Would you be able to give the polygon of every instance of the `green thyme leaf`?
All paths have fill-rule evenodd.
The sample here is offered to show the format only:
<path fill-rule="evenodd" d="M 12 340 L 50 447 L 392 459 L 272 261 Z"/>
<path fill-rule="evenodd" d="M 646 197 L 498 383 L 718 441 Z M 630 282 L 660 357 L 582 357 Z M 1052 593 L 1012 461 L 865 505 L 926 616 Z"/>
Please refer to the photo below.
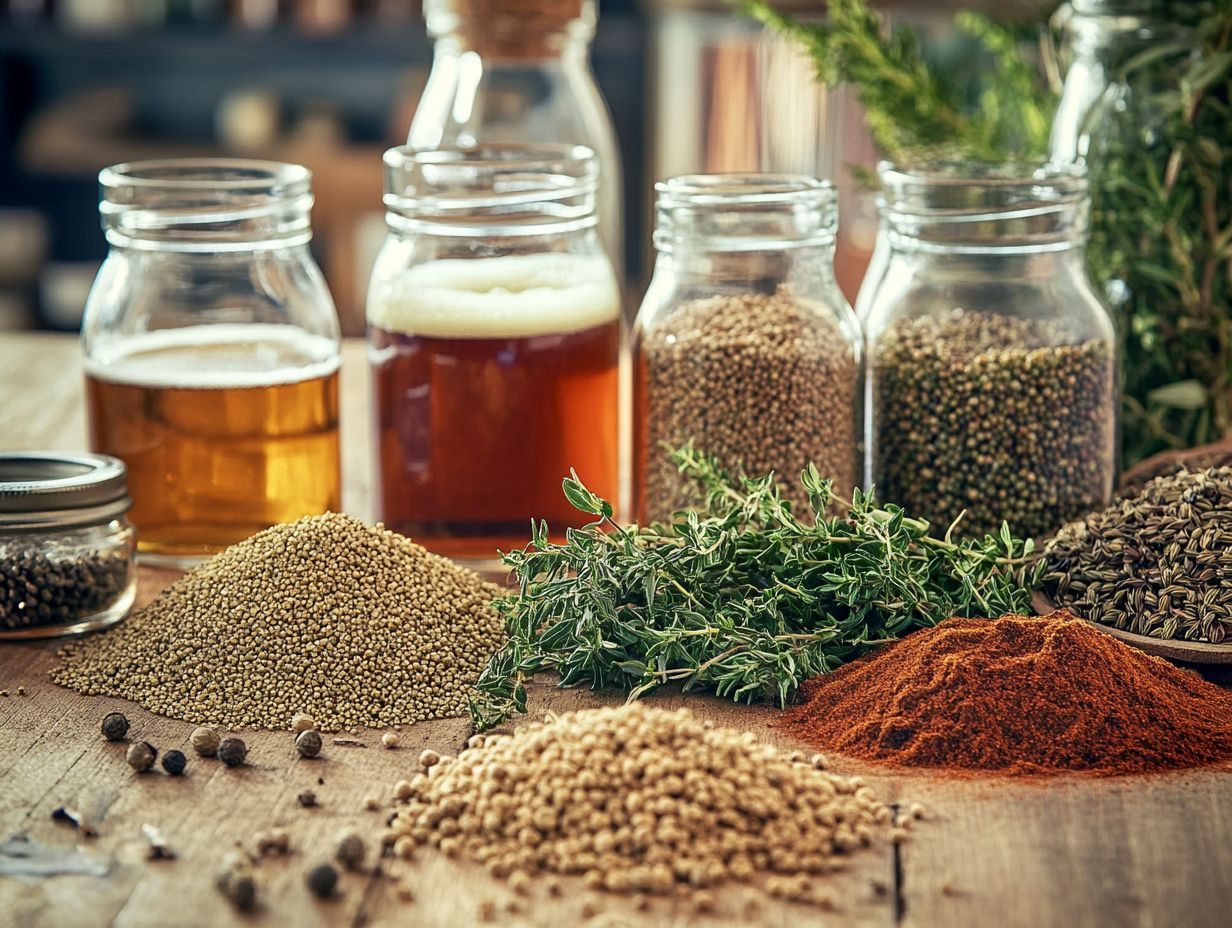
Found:
<path fill-rule="evenodd" d="M 564 543 L 552 543 L 540 521 L 527 548 L 504 555 L 518 589 L 495 604 L 504 616 L 509 639 L 480 676 L 470 714 L 480 730 L 525 709 L 527 679 L 544 670 L 556 671 L 563 685 L 616 688 L 638 698 L 666 683 L 742 701 L 769 699 L 785 704 L 805 677 L 827 672 L 885 642 L 953 615 L 980 616 L 1026 611 L 1039 568 L 1030 543 L 1014 537 L 1008 527 L 979 541 L 931 537 L 929 524 L 857 490 L 844 516 L 828 516 L 832 487 L 811 465 L 800 477 L 812 505 L 807 517 L 783 501 L 775 477 L 733 477 L 691 445 L 672 454 L 674 463 L 697 484 L 699 507 L 649 528 L 615 523 L 610 504 L 595 495 L 574 475 L 563 483 L 571 504 L 598 520 L 567 532 Z"/>

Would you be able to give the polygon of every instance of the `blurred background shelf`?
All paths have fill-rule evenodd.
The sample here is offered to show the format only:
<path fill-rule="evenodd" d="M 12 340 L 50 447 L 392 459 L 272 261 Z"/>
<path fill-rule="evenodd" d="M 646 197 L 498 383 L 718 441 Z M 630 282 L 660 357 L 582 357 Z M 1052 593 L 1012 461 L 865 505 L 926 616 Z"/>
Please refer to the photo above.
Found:
<path fill-rule="evenodd" d="M 151 157 L 202 155 L 271 158 L 305 163 L 315 172 L 314 248 L 335 296 L 346 333 L 362 333 L 364 293 L 372 260 L 382 238 L 380 154 L 404 141 L 433 56 L 417 0 L 12 0 L 0 2 L 0 329 L 76 330 L 89 284 L 106 250 L 97 219 L 96 171 L 109 164 Z M 652 181 L 678 173 L 764 170 L 801 172 L 829 177 L 839 185 L 842 207 L 837 269 L 842 289 L 854 300 L 876 231 L 875 209 L 849 169 L 877 160 L 860 109 L 845 90 L 833 94 L 816 85 L 808 58 L 719 2 L 603 0 L 592 55 L 597 80 L 611 110 L 623 159 L 627 297 L 637 303 L 649 264 Z M 889 15 L 922 26 L 937 53 L 962 54 L 948 20 L 958 0 L 881 3 Z M 999 14 L 1038 18 L 1049 2 L 1010 0 L 996 6 Z M 807 15 L 823 15 L 824 3 L 785 3 Z"/>

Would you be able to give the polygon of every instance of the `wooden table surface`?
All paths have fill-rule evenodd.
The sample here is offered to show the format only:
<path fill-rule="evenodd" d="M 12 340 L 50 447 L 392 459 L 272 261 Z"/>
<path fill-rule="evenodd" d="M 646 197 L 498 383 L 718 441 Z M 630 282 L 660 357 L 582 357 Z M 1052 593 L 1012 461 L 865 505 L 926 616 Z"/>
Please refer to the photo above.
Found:
<path fill-rule="evenodd" d="M 0 644 L 0 689 L 27 693 L 0 698 L 0 868 L 16 836 L 65 853 L 72 865 L 106 871 L 34 878 L 0 877 L 0 926 L 367 925 L 463 926 L 477 924 L 482 903 L 495 903 L 497 925 L 708 925 L 752 923 L 742 917 L 748 890 L 722 891 L 715 916 L 699 920 L 659 899 L 646 914 L 604 896 L 599 916 L 583 918 L 584 890 L 572 885 L 558 901 L 535 891 L 511 913 L 504 906 L 515 897 L 478 870 L 423 851 L 413 862 L 382 860 L 378 871 L 344 875 L 339 898 L 321 903 L 304 891 L 303 873 L 332 851 L 332 837 L 349 825 L 375 838 L 386 815 L 362 810 L 364 798 L 377 795 L 388 808 L 391 784 L 408 773 L 422 748 L 454 753 L 469 734 L 463 719 L 404 727 L 399 749 L 383 750 L 376 730 L 357 734 L 365 747 L 327 746 L 319 761 L 297 761 L 286 733 L 247 733 L 250 765 L 232 770 L 190 756 L 188 777 L 134 776 L 123 760 L 124 746 L 103 742 L 97 728 L 105 712 L 121 708 L 133 723 L 131 734 L 166 748 L 186 748 L 191 725 L 161 718 L 121 701 L 80 696 L 49 684 L 56 643 Z M 1026 783 L 992 779 L 953 781 L 924 774 L 894 775 L 838 759 L 840 770 L 861 773 L 886 801 L 922 802 L 931 812 L 910 841 L 897 849 L 884 843 L 855 857 L 832 881 L 840 904 L 834 913 L 763 901 L 756 922 L 772 925 L 894 926 L 1226 926 L 1232 923 L 1232 770 L 1207 770 L 1144 778 Z M 84 444 L 80 367 L 74 338 L 0 334 L 0 449 L 83 448 Z M 213 871 L 228 848 L 270 825 L 289 829 L 293 853 L 259 866 L 261 908 L 253 915 L 238 917 L 212 888 Z M 347 344 L 343 373 L 344 508 L 367 518 L 367 388 L 361 344 Z M 774 712 L 695 697 L 686 701 L 697 713 L 791 748 L 769 725 Z M 534 712 L 614 703 L 615 697 L 543 687 L 531 690 Z M 58 805 L 106 807 L 96 838 L 85 838 L 49 816 Z M 146 861 L 141 826 L 156 826 L 180 857 L 170 861 Z M 145 601 L 174 575 L 143 569 L 141 597 Z M 294 797 L 309 787 L 319 796 L 320 808 L 301 809 Z M 665 695 L 655 701 L 674 706 L 682 697 Z"/>

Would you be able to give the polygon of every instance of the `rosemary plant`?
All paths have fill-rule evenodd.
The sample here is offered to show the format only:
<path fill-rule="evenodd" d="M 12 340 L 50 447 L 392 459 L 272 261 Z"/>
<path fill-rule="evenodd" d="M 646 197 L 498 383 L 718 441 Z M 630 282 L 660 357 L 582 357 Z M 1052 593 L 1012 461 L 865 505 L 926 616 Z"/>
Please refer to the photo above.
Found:
<path fill-rule="evenodd" d="M 828 0 L 824 22 L 804 23 L 777 12 L 767 0 L 740 0 L 743 11 L 781 34 L 797 39 L 813 59 L 819 80 L 832 87 L 845 82 L 853 86 L 866 112 L 868 125 L 875 141 L 891 159 L 906 165 L 937 158 L 993 161 L 1042 156 L 1046 153 L 1055 98 L 1043 85 L 1034 64 L 1021 55 L 1014 31 L 972 11 L 963 11 L 954 20 L 958 28 L 977 43 L 979 54 L 962 57 L 966 70 L 945 69 L 926 59 L 915 32 L 906 26 L 887 32 L 880 16 L 863 0 Z"/>
<path fill-rule="evenodd" d="M 1125 457 L 1128 465 L 1158 451 L 1182 449 L 1232 437 L 1232 3 L 1222 0 L 1211 9 L 1203 5 L 1186 17 L 1177 12 L 1177 22 L 1187 27 L 1122 63 L 1113 75 L 1119 86 L 1089 122 L 1092 140 L 1092 235 L 1088 258 L 1095 279 L 1112 283 L 1120 337 L 1125 379 L 1123 413 Z"/>
<path fill-rule="evenodd" d="M 533 523 L 530 545 L 503 558 L 517 580 L 517 592 L 496 602 L 505 619 L 508 640 L 481 675 L 471 713 L 477 728 L 483 730 L 526 708 L 525 680 L 541 671 L 556 670 L 563 685 L 617 688 L 636 698 L 667 682 L 745 702 L 768 697 L 783 705 L 804 678 L 830 670 L 878 645 L 951 616 L 993 616 L 1026 610 L 1040 570 L 1031 541 L 1016 539 L 1007 526 L 980 541 L 931 538 L 928 524 L 857 490 L 843 517 L 826 517 L 832 503 L 831 485 L 811 464 L 800 477 L 812 513 L 802 518 L 782 498 L 773 474 L 754 479 L 731 477 L 712 460 L 688 446 L 672 455 L 677 467 L 696 480 L 705 504 L 698 510 L 678 514 L 671 523 L 642 527 L 615 523 L 611 506 L 573 477 L 564 480 L 564 494 L 576 509 L 597 518 L 585 527 L 569 530 L 563 543 L 551 542 L 546 522 Z"/>

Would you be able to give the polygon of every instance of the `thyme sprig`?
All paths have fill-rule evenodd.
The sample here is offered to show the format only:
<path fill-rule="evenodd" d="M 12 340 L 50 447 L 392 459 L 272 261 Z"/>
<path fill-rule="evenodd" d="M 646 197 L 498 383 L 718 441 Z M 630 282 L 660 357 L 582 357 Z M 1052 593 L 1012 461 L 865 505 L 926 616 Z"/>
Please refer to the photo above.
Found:
<path fill-rule="evenodd" d="M 529 546 L 503 556 L 517 582 L 517 592 L 496 602 L 505 619 L 508 641 L 482 673 L 470 712 L 478 730 L 486 729 L 527 708 L 525 682 L 540 671 L 556 670 L 562 685 L 619 688 L 635 699 L 667 682 L 745 702 L 768 697 L 783 705 L 804 678 L 828 671 L 878 645 L 951 616 L 991 616 L 1026 610 L 1040 570 L 1031 541 L 1015 538 L 1007 526 L 980 541 L 929 536 L 929 525 L 891 504 L 879 505 L 872 495 L 856 491 L 843 516 L 826 517 L 834 499 L 831 484 L 811 465 L 800 475 L 812 512 L 801 518 L 781 496 L 776 477 L 733 477 L 691 446 L 673 453 L 675 465 L 697 481 L 703 505 L 666 523 L 642 527 L 615 522 L 611 504 L 592 493 L 574 475 L 562 484 L 569 503 L 596 521 L 567 531 L 564 543 L 551 542 L 545 521 L 533 522 Z"/>

